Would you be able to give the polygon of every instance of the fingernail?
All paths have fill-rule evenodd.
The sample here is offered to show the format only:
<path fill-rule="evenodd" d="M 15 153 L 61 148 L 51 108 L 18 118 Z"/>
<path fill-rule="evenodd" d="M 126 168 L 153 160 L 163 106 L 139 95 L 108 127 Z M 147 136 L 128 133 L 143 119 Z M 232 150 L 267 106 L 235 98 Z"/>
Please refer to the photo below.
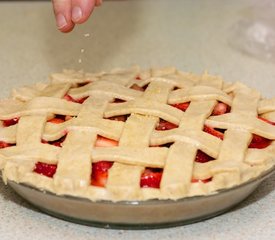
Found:
<path fill-rule="evenodd" d="M 80 7 L 76 6 L 74 8 L 73 6 L 72 13 L 72 20 L 75 22 L 79 21 L 82 17 L 82 11 Z"/>
<path fill-rule="evenodd" d="M 67 25 L 67 22 L 63 14 L 58 14 L 56 18 L 57 26 L 60 30 L 61 29 Z"/>

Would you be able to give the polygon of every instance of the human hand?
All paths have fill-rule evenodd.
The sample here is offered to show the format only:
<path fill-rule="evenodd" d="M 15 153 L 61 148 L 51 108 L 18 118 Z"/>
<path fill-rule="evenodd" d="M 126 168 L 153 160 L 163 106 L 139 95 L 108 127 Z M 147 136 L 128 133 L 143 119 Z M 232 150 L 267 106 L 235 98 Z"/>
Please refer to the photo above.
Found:
<path fill-rule="evenodd" d="M 82 24 L 88 19 L 92 12 L 95 6 L 100 6 L 102 2 L 102 0 L 52 0 L 54 12 L 55 13 L 56 23 L 59 30 L 64 33 L 69 32 L 74 28 L 75 24 Z"/>

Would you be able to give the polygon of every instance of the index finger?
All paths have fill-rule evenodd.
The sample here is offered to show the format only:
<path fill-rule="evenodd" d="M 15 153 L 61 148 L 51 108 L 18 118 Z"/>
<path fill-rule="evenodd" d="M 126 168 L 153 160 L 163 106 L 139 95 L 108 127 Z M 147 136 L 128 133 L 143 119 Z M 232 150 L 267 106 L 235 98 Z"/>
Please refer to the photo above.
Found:
<path fill-rule="evenodd" d="M 54 12 L 55 13 L 56 23 L 59 30 L 63 32 L 67 32 L 71 31 L 74 27 L 75 25 L 73 21 L 72 20 L 72 13 L 71 8 L 72 10 L 71 1 L 72 0 L 52 0 Z"/>

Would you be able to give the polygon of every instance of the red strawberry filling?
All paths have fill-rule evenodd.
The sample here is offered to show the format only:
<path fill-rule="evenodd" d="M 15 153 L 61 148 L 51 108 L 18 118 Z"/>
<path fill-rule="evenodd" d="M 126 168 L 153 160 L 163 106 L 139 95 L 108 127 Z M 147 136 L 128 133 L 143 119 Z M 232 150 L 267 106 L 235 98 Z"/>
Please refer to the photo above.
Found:
<path fill-rule="evenodd" d="M 55 115 L 55 117 L 51 119 L 50 118 L 47 122 L 53 123 L 56 124 L 62 123 L 66 121 L 67 116 L 61 115 Z"/>
<path fill-rule="evenodd" d="M 55 164 L 50 164 L 39 162 L 38 161 L 35 165 L 35 167 L 33 171 L 37 173 L 51 178 L 52 177 L 53 177 L 56 171 L 57 167 L 57 165 Z"/>
<path fill-rule="evenodd" d="M 272 140 L 270 140 L 255 134 L 253 134 L 253 137 L 249 145 L 249 148 L 253 148 L 262 149 L 267 147 L 271 144 Z"/>
<path fill-rule="evenodd" d="M 51 123 L 58 124 L 62 123 L 66 120 L 60 118 L 54 118 L 47 121 Z"/>
<path fill-rule="evenodd" d="M 88 80 L 88 81 L 80 83 L 77 84 L 77 87 L 82 87 L 92 82 Z"/>
<path fill-rule="evenodd" d="M 222 140 L 223 140 L 224 134 L 221 132 L 213 128 L 206 125 L 205 124 L 203 131 L 208 133 L 212 135 L 221 139 Z"/>
<path fill-rule="evenodd" d="M 146 168 L 144 172 L 142 173 L 140 182 L 140 186 L 143 187 L 154 188 L 158 188 L 160 187 L 160 183 L 162 175 L 162 169 L 150 168 Z"/>
<path fill-rule="evenodd" d="M 200 182 L 205 183 L 210 182 L 212 180 L 212 176 L 211 178 L 203 179 L 192 179 L 191 182 L 194 183 Z"/>
<path fill-rule="evenodd" d="M 122 103 L 127 101 L 117 98 L 116 97 L 113 101 L 113 103 Z"/>
<path fill-rule="evenodd" d="M 177 128 L 177 125 L 174 124 L 166 121 L 164 120 L 160 120 L 158 126 L 157 124 L 156 130 L 165 131 L 163 130 L 168 130 L 172 129 Z"/>
<path fill-rule="evenodd" d="M 253 137 L 248 147 L 250 148 L 254 148 L 261 149 L 268 147 L 271 143 L 273 141 L 268 139 L 255 134 L 253 134 Z M 205 125 L 204 130 L 206 132 L 210 134 L 223 140 L 224 134 L 221 132 L 215 129 Z"/>
<path fill-rule="evenodd" d="M 261 117 L 258 117 L 259 119 L 272 125 L 275 125 L 275 122 L 269 120 Z"/>
<path fill-rule="evenodd" d="M 97 141 L 96 139 L 95 146 L 98 147 L 109 147 L 118 146 L 118 141 L 117 141 L 110 139 L 100 136 L 97 136 Z"/>
<path fill-rule="evenodd" d="M 79 99 L 75 99 L 69 95 L 67 93 L 64 97 L 65 100 L 73 102 L 82 104 L 88 97 L 84 97 Z"/>
<path fill-rule="evenodd" d="M 199 150 L 198 149 L 196 157 L 195 162 L 203 163 L 208 162 L 212 160 L 213 160 L 213 158 L 205 153 Z"/>
<path fill-rule="evenodd" d="M 211 115 L 220 115 L 230 112 L 230 108 L 231 110 L 230 106 L 227 105 L 227 104 L 220 102 L 218 102 L 215 106 Z"/>
<path fill-rule="evenodd" d="M 101 162 L 92 163 L 91 185 L 99 187 L 105 187 L 108 177 L 108 170 L 112 167 L 113 163 L 114 162 L 104 161 L 99 161 Z M 159 188 L 160 186 L 161 179 L 162 175 L 162 169 L 148 168 L 147 167 L 143 173 L 142 173 L 140 181 L 140 187 L 145 188 Z M 56 164 L 50 164 L 39 162 L 38 163 L 37 162 L 33 171 L 39 174 L 52 178 L 56 172 L 57 166 Z M 207 179 L 192 179 L 191 183 L 197 182 L 201 182 L 206 183 L 212 180 L 211 179 L 211 178 Z"/>
<path fill-rule="evenodd" d="M 92 164 L 91 185 L 101 187 L 105 187 L 108 177 L 108 170 L 112 167 L 113 163 L 108 161 L 100 161 Z M 155 188 L 159 188 L 162 175 L 162 169 L 154 168 L 146 168 L 144 172 L 142 173 L 140 181 L 140 186 L 142 187 Z M 55 173 L 57 165 L 53 164 L 49 164 L 38 162 L 35 166 L 34 172 L 41 174 L 48 177 L 52 177 Z M 119 142 L 109 139 L 105 138 L 99 135 L 95 145 L 98 147 L 104 147 L 117 146 Z M 195 161 L 203 163 L 212 160 L 212 158 L 199 150 Z M 49 143 L 55 145 L 60 146 L 62 141 L 58 141 Z M 207 182 L 204 180 L 196 180 L 198 181 Z"/>
<path fill-rule="evenodd" d="M 221 102 L 218 102 L 215 106 L 211 115 L 220 115 L 230 112 L 231 107 L 226 104 Z M 186 111 L 190 104 L 190 102 L 187 102 L 183 103 L 172 104 L 170 105 L 180 110 L 185 111 Z"/>
<path fill-rule="evenodd" d="M 11 146 L 13 145 L 11 144 L 7 143 L 3 141 L 0 141 L 0 149 L 5 148 Z"/>
<path fill-rule="evenodd" d="M 7 127 L 17 124 L 19 120 L 19 118 L 11 118 L 13 119 L 3 120 L 3 126 L 6 127 Z"/>
<path fill-rule="evenodd" d="M 253 137 L 249 145 L 249 148 L 255 148 L 262 149 L 268 147 L 272 142 L 272 140 L 267 139 L 261 136 L 254 134 L 253 133 Z M 262 118 L 263 117 L 258 117 L 259 119 L 272 125 L 275 125 L 275 122 L 273 122 L 269 120 Z"/>
<path fill-rule="evenodd" d="M 63 142 L 64 142 L 64 141 L 66 137 L 66 135 L 57 140 L 53 141 L 47 141 L 43 139 L 40 141 L 45 144 L 49 144 L 59 147 L 61 147 Z"/>
<path fill-rule="evenodd" d="M 99 161 L 101 162 L 92 163 L 92 172 L 91 181 L 91 185 L 101 187 L 105 187 L 107 181 L 108 175 L 108 170 L 112 167 L 113 163 L 114 162 L 103 161 Z"/>
<path fill-rule="evenodd" d="M 131 86 L 131 90 L 132 89 L 139 91 L 142 91 L 143 93 L 144 89 L 144 88 L 137 85 L 138 84 L 134 84 Z"/>
<path fill-rule="evenodd" d="M 185 111 L 186 111 L 190 104 L 190 102 L 187 102 L 183 103 L 179 103 L 170 105 L 180 110 Z"/>

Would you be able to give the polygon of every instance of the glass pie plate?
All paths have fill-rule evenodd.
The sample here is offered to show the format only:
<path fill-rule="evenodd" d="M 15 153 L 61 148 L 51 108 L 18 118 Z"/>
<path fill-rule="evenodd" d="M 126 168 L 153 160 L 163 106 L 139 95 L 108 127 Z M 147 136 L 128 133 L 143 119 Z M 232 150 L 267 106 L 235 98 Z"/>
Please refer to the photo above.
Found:
<path fill-rule="evenodd" d="M 232 188 L 218 191 L 212 195 L 191 197 L 180 199 L 176 201 L 172 200 L 127 201 L 116 202 L 106 201 L 101 201 L 93 202 L 87 199 L 69 196 L 61 196 L 45 191 L 40 190 L 34 187 L 24 184 L 8 181 L 9 186 L 22 197 L 36 207 L 46 213 L 65 220 L 81 224 L 107 228 L 130 229 L 142 229 L 159 228 L 177 226 L 191 223 L 207 219 L 223 213 L 242 201 L 252 193 L 259 185 L 264 180 L 275 172 L 275 166 L 266 171 L 256 178 L 250 180 L 242 184 Z"/>

